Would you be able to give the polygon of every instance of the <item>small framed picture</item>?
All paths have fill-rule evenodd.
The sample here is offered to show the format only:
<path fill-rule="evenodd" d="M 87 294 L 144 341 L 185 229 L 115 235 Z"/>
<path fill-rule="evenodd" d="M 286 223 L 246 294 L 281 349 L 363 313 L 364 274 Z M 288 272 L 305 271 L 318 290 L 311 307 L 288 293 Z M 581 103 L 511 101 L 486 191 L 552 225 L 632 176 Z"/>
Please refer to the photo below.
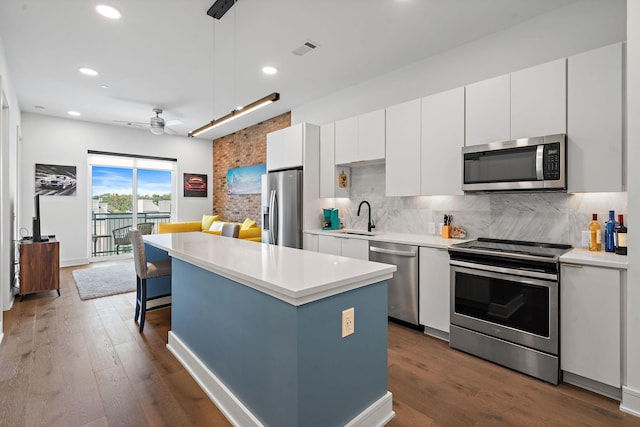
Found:
<path fill-rule="evenodd" d="M 207 197 L 207 174 L 184 173 L 184 197 Z"/>

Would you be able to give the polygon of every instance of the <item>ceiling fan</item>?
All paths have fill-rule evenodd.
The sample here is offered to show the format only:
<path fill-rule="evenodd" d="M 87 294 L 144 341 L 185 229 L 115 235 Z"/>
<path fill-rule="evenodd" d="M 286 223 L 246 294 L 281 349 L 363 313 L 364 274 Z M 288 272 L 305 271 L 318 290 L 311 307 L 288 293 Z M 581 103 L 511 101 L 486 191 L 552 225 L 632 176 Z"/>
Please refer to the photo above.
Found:
<path fill-rule="evenodd" d="M 172 135 L 177 134 L 169 128 L 172 126 L 182 124 L 181 120 L 170 120 L 166 122 L 164 118 L 159 115 L 163 113 L 163 110 L 159 108 L 155 108 L 152 110 L 156 115 L 151 117 L 148 123 L 118 120 L 114 120 L 114 122 L 119 123 L 124 123 L 129 126 L 148 127 L 153 135 L 161 135 L 165 133 Z"/>

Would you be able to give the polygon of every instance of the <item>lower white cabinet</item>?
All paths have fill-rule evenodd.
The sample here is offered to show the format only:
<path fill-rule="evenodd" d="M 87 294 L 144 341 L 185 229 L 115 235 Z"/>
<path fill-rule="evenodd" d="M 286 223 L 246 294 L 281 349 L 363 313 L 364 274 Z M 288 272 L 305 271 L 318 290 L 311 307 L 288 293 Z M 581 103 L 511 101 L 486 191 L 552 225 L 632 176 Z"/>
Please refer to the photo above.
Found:
<path fill-rule="evenodd" d="M 621 387 L 621 300 L 622 270 L 570 264 L 562 264 L 561 271 L 560 299 L 561 351 L 561 370 L 568 372 L 617 388 Z"/>
<path fill-rule="evenodd" d="M 364 260 L 369 260 L 369 244 L 368 240 L 343 237 L 338 237 L 322 235 L 318 235 L 318 252 L 323 253 L 337 255 Z"/>
<path fill-rule="evenodd" d="M 419 322 L 427 328 L 424 332 L 429 333 L 436 332 L 437 336 L 443 336 L 437 332 L 437 330 L 449 334 L 450 316 L 450 277 L 449 256 L 447 248 L 419 247 Z"/>
<path fill-rule="evenodd" d="M 303 249 L 311 251 L 318 252 L 318 238 L 319 236 L 314 234 L 308 233 L 303 233 Z"/>

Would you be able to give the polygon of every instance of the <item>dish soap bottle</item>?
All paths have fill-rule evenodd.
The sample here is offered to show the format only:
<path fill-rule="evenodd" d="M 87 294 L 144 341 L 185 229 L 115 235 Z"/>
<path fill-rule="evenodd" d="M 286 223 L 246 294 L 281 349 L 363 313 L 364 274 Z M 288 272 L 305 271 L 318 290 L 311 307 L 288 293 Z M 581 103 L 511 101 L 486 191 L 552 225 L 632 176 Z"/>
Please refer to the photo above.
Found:
<path fill-rule="evenodd" d="M 615 214 L 613 210 L 609 210 L 609 220 L 605 224 L 605 252 L 615 252 L 615 248 L 614 235 L 616 224 L 615 218 Z"/>
<path fill-rule="evenodd" d="M 624 218 L 622 214 L 618 214 L 618 224 L 615 229 L 615 236 L 616 246 L 615 253 L 621 255 L 627 255 L 627 245 L 626 241 L 627 233 L 627 228 L 624 224 Z"/>
<path fill-rule="evenodd" d="M 592 220 L 589 226 L 590 235 L 589 244 L 589 251 L 601 251 L 601 226 L 597 219 L 597 213 L 592 213 Z"/>

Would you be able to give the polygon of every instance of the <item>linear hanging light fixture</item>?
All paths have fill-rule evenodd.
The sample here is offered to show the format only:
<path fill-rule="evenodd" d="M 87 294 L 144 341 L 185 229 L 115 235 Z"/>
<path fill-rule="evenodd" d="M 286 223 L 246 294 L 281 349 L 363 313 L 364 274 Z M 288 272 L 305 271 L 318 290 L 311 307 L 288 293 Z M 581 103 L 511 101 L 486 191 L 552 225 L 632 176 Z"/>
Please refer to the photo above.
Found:
<path fill-rule="evenodd" d="M 213 120 L 207 124 L 193 131 L 188 134 L 189 137 L 195 137 L 209 130 L 256 110 L 280 99 L 279 93 L 275 92 L 245 106 L 233 110 L 228 114 L 218 119 Z"/>

